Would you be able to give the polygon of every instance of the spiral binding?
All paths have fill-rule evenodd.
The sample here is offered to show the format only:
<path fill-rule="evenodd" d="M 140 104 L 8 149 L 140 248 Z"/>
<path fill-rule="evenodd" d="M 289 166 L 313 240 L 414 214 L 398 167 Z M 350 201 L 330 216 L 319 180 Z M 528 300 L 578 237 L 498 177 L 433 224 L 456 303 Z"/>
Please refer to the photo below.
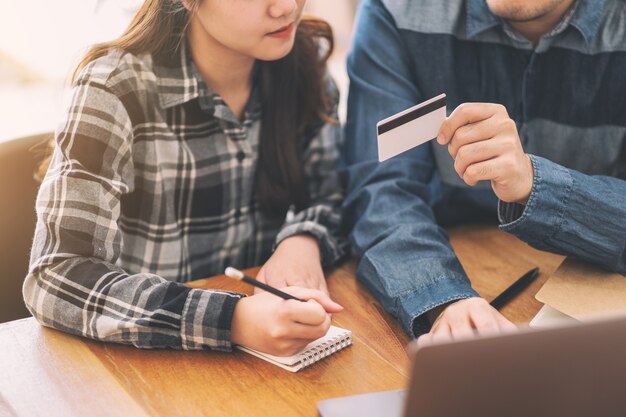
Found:
<path fill-rule="evenodd" d="M 352 344 L 351 333 L 339 335 L 320 344 L 300 354 L 298 357 L 300 361 L 302 368 L 304 368 L 336 352 Z"/>

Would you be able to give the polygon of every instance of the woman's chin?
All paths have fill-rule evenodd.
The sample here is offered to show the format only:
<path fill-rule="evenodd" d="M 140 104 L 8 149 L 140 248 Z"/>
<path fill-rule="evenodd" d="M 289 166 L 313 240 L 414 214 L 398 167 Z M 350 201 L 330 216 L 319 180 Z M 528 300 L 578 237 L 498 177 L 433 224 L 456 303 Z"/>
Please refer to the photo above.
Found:
<path fill-rule="evenodd" d="M 275 45 L 275 40 L 270 38 L 271 42 L 265 43 L 264 47 L 260 48 L 258 52 L 255 54 L 255 58 L 260 60 L 267 61 L 273 61 L 278 60 L 283 58 L 289 54 L 293 48 L 294 43 L 293 39 L 281 40 L 284 45 Z M 268 43 L 274 43 L 274 45 L 268 45 Z"/>

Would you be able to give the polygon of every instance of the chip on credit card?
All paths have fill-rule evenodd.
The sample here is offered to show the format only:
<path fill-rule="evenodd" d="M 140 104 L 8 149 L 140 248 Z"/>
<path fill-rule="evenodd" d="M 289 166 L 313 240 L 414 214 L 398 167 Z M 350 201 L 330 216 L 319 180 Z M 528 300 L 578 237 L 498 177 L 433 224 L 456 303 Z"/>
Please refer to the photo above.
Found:
<path fill-rule="evenodd" d="M 384 161 L 435 138 L 440 128 L 446 117 L 446 95 L 442 94 L 387 118 L 377 123 L 378 147 L 379 161 Z"/>

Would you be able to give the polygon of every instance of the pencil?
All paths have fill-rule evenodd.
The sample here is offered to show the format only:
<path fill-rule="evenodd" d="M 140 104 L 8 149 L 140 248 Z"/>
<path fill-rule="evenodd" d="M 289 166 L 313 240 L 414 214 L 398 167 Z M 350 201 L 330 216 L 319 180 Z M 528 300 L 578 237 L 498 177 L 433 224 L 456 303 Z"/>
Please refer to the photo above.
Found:
<path fill-rule="evenodd" d="M 284 299 L 287 300 L 291 299 L 303 302 L 307 302 L 306 301 L 286 293 L 266 284 L 255 279 L 232 267 L 227 267 L 225 270 L 225 276 L 242 281 L 271 293 Z"/>

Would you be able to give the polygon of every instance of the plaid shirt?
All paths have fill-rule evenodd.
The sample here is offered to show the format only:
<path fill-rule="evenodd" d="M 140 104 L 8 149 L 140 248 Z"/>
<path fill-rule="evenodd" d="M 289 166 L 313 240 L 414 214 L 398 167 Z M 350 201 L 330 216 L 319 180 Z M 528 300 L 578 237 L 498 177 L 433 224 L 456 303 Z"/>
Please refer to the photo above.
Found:
<path fill-rule="evenodd" d="M 254 88 L 241 123 L 218 95 L 209 92 L 194 66 L 186 47 L 173 54 L 136 56 L 116 50 L 88 65 L 76 80 L 67 117 L 56 133 L 56 149 L 49 169 L 40 189 L 36 206 L 38 217 L 29 271 L 24 286 L 25 303 L 41 324 L 98 340 L 126 343 L 145 348 L 213 349 L 230 351 L 230 328 L 235 305 L 242 295 L 223 291 L 192 289 L 180 283 L 221 273 L 226 266 L 247 267 L 261 264 L 271 255 L 273 246 L 289 236 L 308 232 L 319 240 L 323 264 L 329 266 L 343 255 L 346 243 L 339 235 L 339 210 L 342 194 L 336 169 L 341 127 L 321 122 L 306 141 L 303 166 L 308 177 L 312 204 L 300 213 L 290 213 L 287 220 L 268 218 L 259 211 L 254 189 L 261 112 L 259 92 Z M 335 85 L 329 80 L 329 87 L 336 93 Z"/>

